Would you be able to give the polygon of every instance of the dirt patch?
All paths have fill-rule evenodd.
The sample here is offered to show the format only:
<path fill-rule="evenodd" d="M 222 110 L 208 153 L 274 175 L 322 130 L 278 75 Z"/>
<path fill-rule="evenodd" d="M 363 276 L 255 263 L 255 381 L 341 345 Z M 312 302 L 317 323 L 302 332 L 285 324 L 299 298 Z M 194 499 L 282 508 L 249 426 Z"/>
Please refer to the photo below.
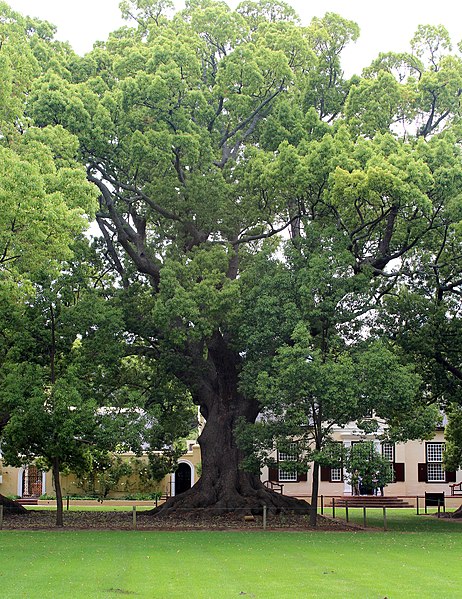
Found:
<path fill-rule="evenodd" d="M 251 520 L 245 520 L 243 515 L 234 513 L 222 514 L 210 514 L 201 511 L 201 513 L 178 514 L 159 517 L 146 512 L 137 512 L 136 517 L 136 528 L 140 530 L 244 530 L 263 530 L 262 516 L 256 516 Z M 69 530 L 133 530 L 133 512 L 68 511 L 64 513 L 64 529 Z M 307 531 L 311 530 L 328 531 L 352 531 L 363 530 L 360 526 L 349 524 L 341 520 L 318 516 L 318 525 L 316 530 L 309 526 L 309 516 L 289 513 L 267 516 L 267 530 L 276 530 Z M 55 523 L 55 513 L 47 510 L 31 510 L 25 514 L 6 514 L 2 525 L 5 530 L 56 530 Z"/>

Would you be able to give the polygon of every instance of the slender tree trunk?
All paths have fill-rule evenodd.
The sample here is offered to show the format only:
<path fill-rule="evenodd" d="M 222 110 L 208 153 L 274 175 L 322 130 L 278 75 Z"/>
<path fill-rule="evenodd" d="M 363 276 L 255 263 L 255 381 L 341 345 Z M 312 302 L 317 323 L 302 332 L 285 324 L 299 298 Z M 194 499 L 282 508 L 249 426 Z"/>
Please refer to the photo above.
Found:
<path fill-rule="evenodd" d="M 310 521 L 310 525 L 314 527 L 317 525 L 317 509 L 318 505 L 319 485 L 319 476 L 320 468 L 318 462 L 314 461 L 312 469 L 312 493 L 311 502 Z"/>
<path fill-rule="evenodd" d="M 60 464 L 58 458 L 54 458 L 52 465 L 52 471 L 54 482 L 55 489 L 56 493 L 56 505 L 57 509 L 56 514 L 56 527 L 63 527 L 63 502 L 61 485 L 60 478 Z"/>
<path fill-rule="evenodd" d="M 52 304 L 50 304 L 51 335 L 50 356 L 50 379 L 53 386 L 56 380 L 55 366 L 56 346 L 56 341 L 55 316 L 54 309 Z"/>

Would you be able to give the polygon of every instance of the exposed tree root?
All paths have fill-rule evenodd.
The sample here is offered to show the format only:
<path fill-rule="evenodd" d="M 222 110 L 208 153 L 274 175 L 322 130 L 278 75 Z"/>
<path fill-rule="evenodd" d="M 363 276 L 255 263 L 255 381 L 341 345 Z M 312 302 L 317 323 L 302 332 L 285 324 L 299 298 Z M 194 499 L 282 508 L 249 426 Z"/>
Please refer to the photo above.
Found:
<path fill-rule="evenodd" d="M 256 515 L 263 513 L 263 506 L 266 506 L 268 514 L 276 514 L 284 512 L 295 512 L 307 515 L 310 511 L 310 505 L 306 501 L 280 494 L 268 489 L 262 485 L 258 488 L 244 494 L 235 489 L 225 494 L 217 495 L 211 490 L 206 490 L 197 485 L 187 491 L 168 500 L 163 504 L 147 513 L 158 517 L 171 516 L 177 514 L 182 517 L 194 517 L 194 514 L 205 513 L 217 515 L 240 511 L 243 515 L 248 514 Z"/>
<path fill-rule="evenodd" d="M 4 512 L 11 513 L 26 514 L 27 511 L 21 504 L 2 495 L 0 495 L 0 505 L 3 505 Z"/>

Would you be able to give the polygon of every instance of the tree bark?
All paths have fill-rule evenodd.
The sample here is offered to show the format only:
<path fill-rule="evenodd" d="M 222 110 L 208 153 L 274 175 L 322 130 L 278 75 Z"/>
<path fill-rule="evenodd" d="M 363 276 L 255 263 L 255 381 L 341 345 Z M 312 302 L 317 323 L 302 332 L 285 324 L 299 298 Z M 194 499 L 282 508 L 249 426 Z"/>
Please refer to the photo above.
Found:
<path fill-rule="evenodd" d="M 56 504 L 57 508 L 56 515 L 56 527 L 64 527 L 63 518 L 63 505 L 62 492 L 60 480 L 60 466 L 58 458 L 54 458 L 52 465 L 52 471 L 54 483 L 56 494 Z"/>
<path fill-rule="evenodd" d="M 311 502 L 310 521 L 310 525 L 314 527 L 317 525 L 317 509 L 318 505 L 319 485 L 319 476 L 320 468 L 318 462 L 314 461 L 312 469 L 312 493 Z"/>

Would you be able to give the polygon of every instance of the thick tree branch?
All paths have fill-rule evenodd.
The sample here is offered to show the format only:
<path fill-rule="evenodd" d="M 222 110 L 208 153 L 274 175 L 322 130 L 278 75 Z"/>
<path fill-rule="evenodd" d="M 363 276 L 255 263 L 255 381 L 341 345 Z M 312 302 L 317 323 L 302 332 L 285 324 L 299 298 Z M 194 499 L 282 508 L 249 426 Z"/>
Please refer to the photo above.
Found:
<path fill-rule="evenodd" d="M 263 112 L 265 107 L 269 105 L 284 89 L 284 80 L 280 85 L 277 90 L 259 104 L 259 105 L 247 118 L 242 121 L 231 130 L 226 132 L 223 136 L 219 144 L 219 148 L 223 150 L 222 160 L 219 162 L 215 162 L 216 166 L 223 168 L 230 157 L 236 154 L 237 150 L 243 142 L 254 130 L 259 120 L 264 116 Z M 239 132 L 245 129 L 247 126 L 248 128 L 243 137 L 236 142 L 232 150 L 227 149 L 227 142 Z"/>
<path fill-rule="evenodd" d="M 144 240 L 141 235 L 135 232 L 118 213 L 114 205 L 112 194 L 103 182 L 92 175 L 88 174 L 88 180 L 94 183 L 100 190 L 105 203 L 110 215 L 110 217 L 116 228 L 119 242 L 132 260 L 139 271 L 150 276 L 156 289 L 157 289 L 160 281 L 160 266 L 148 257 L 145 247 Z"/>
<path fill-rule="evenodd" d="M 445 358 L 439 353 L 435 353 L 435 359 L 437 363 L 441 365 L 456 378 L 460 381 L 462 381 L 462 371 L 454 366 Z"/>
<path fill-rule="evenodd" d="M 107 181 L 113 186 L 130 192 L 136 194 L 137 199 L 143 199 L 149 206 L 153 210 L 162 216 L 170 220 L 177 221 L 181 220 L 177 214 L 167 210 L 155 202 L 141 190 L 134 186 L 124 183 L 108 174 L 100 165 L 93 163 L 88 170 L 89 176 L 93 182 L 98 181 L 91 173 L 91 169 L 97 170 L 103 177 Z"/>

